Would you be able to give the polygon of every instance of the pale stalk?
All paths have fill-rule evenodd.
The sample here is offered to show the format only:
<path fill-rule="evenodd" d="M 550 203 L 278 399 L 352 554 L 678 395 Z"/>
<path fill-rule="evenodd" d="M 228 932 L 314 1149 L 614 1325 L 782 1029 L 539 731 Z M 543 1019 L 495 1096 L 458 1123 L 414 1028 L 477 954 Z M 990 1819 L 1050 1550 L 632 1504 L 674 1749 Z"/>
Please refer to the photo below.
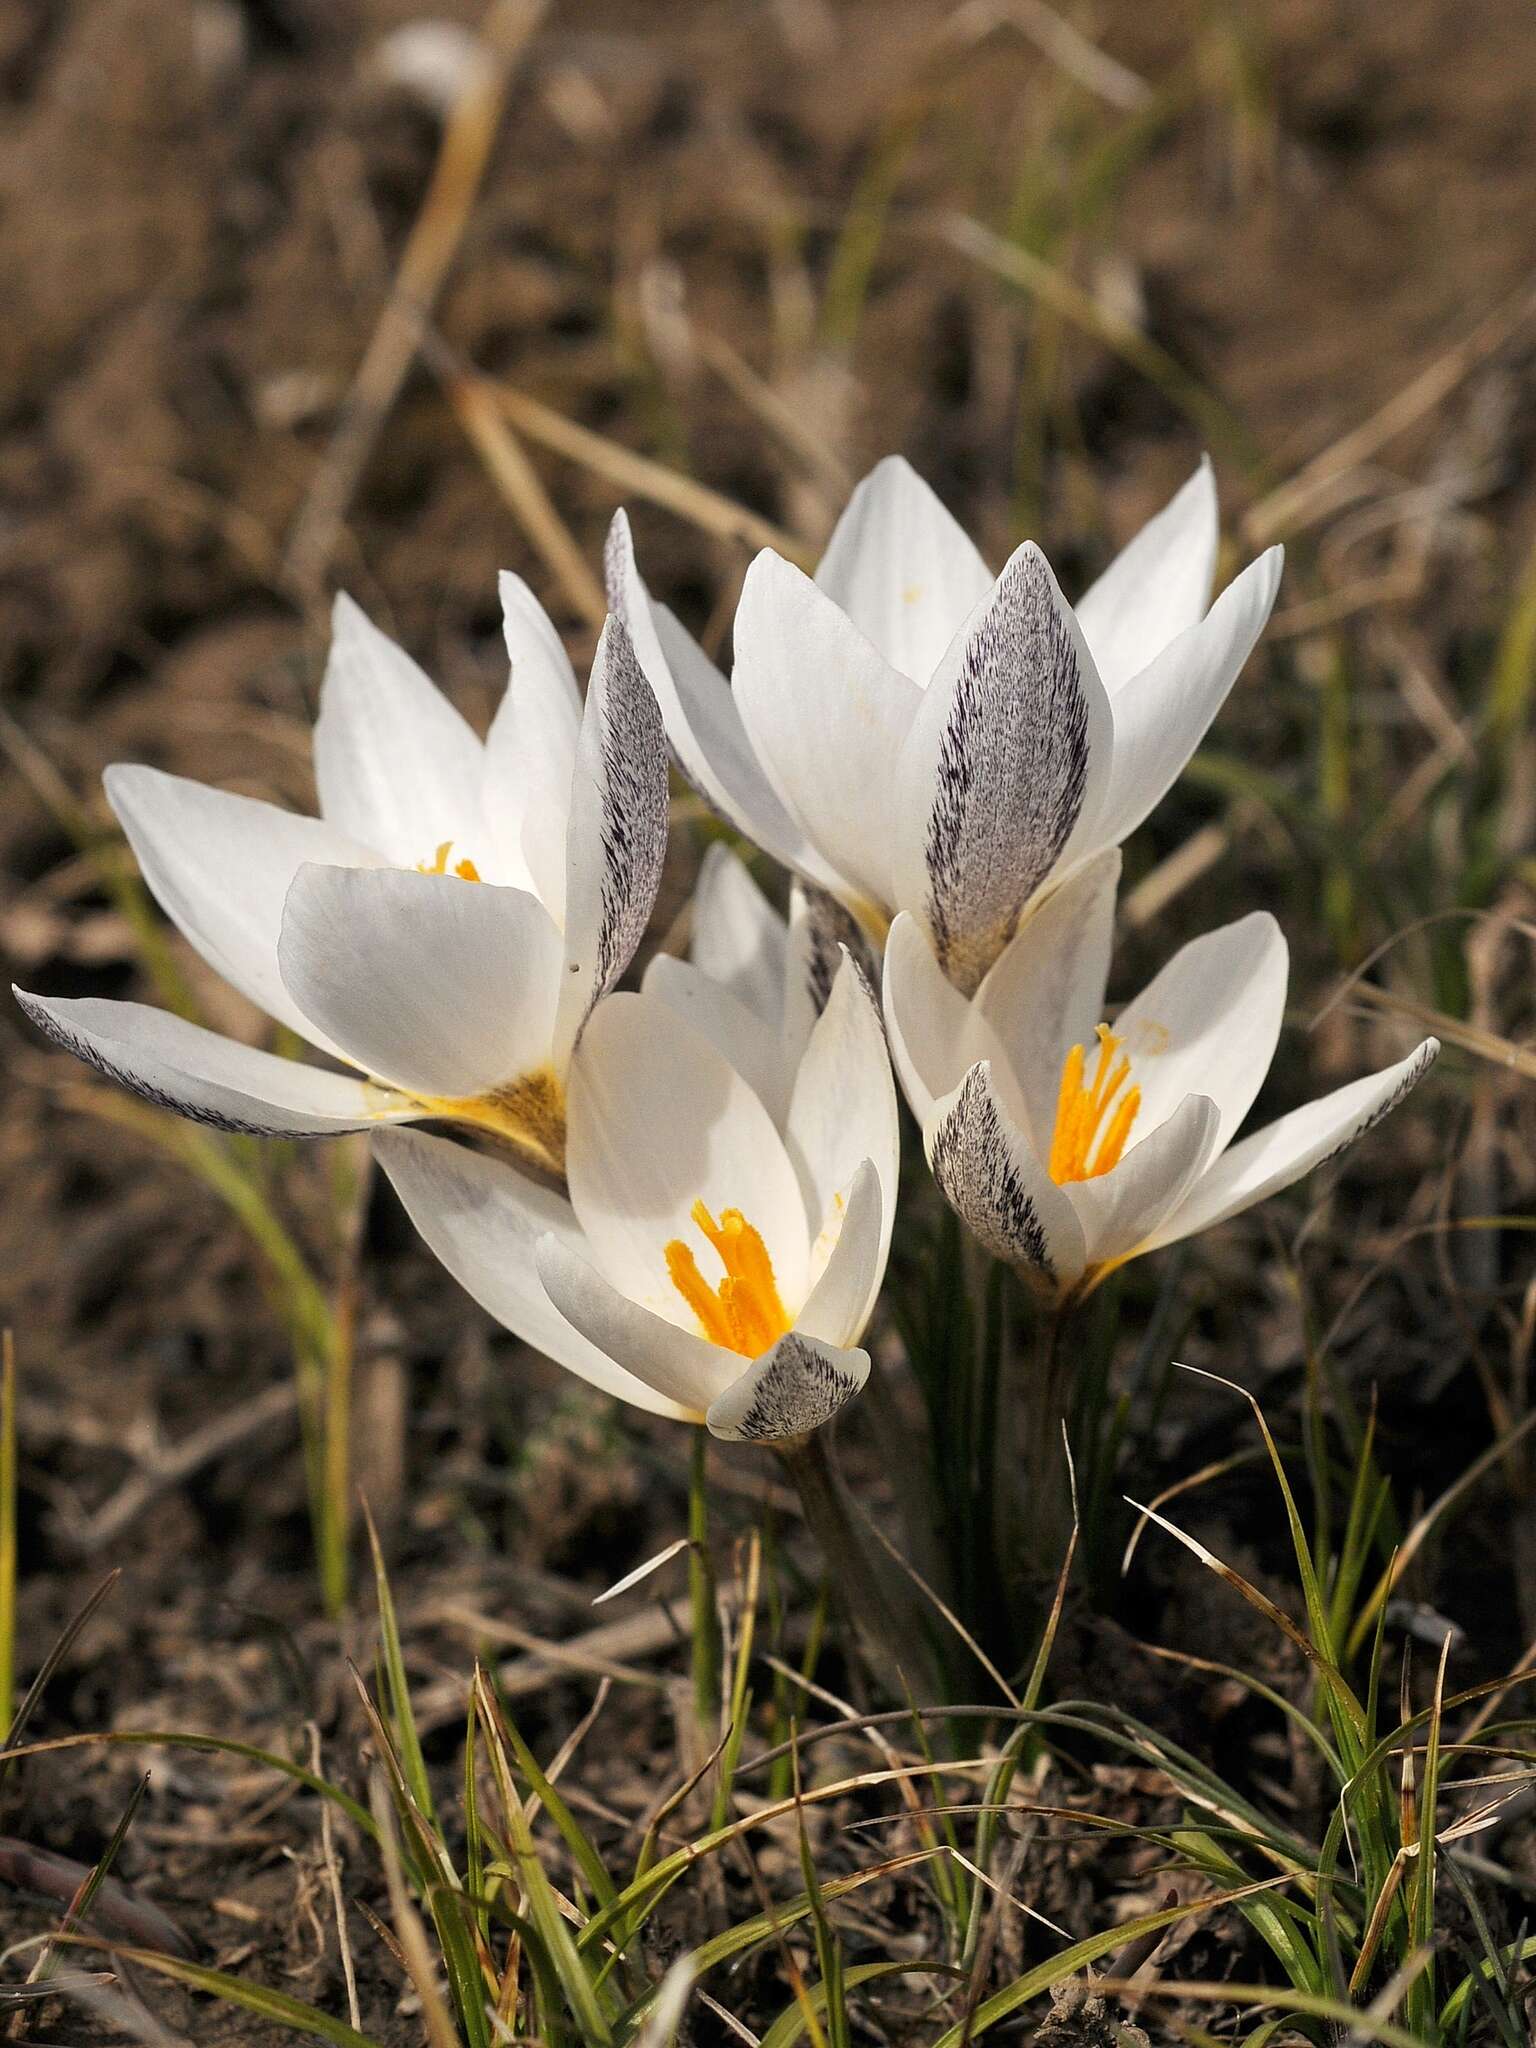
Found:
<path fill-rule="evenodd" d="M 1028 1346 L 1018 1353 L 1006 1348 L 1001 1378 L 1000 1435 L 1011 1451 L 999 1464 L 998 1524 L 1004 1542 L 1003 1575 L 1009 1586 L 1020 1586 L 1030 1600 L 1058 1576 L 1072 1531 L 1072 1502 L 1065 1432 L 1071 1398 L 1072 1360 L 1063 1339 L 1069 1328 L 1070 1304 L 1055 1304 L 1039 1309 Z"/>
<path fill-rule="evenodd" d="M 721 1703 L 721 1644 L 715 1580 L 710 1556 L 707 1494 L 706 1489 L 708 1433 L 704 1427 L 694 1427 L 690 1461 L 688 1530 L 689 1542 L 689 1591 L 692 1625 L 691 1672 L 696 1721 L 711 1747 L 717 1738 Z"/>
<path fill-rule="evenodd" d="M 913 1590 L 872 1546 L 858 1510 L 854 1507 L 831 1452 L 826 1428 L 776 1443 L 773 1448 L 799 1496 L 808 1526 L 822 1553 L 828 1580 L 877 1668 L 897 1690 L 919 1698 L 939 1698 L 935 1665 Z"/>

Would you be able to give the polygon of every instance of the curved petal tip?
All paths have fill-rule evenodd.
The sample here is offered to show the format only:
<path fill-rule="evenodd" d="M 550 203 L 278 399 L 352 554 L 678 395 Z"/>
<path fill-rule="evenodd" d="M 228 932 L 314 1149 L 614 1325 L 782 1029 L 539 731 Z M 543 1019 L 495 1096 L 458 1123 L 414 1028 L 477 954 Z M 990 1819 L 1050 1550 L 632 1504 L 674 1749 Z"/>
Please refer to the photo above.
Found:
<path fill-rule="evenodd" d="M 871 1364 L 864 1351 L 840 1349 L 791 1330 L 711 1403 L 705 1419 L 712 1434 L 726 1440 L 773 1442 L 805 1436 L 831 1419 L 866 1384 Z"/>

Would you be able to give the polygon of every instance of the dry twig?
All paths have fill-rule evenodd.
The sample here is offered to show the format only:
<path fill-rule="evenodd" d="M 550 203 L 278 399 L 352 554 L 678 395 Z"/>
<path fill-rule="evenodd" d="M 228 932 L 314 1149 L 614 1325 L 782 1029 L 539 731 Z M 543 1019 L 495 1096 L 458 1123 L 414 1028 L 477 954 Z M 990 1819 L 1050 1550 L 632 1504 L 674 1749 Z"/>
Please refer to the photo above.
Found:
<path fill-rule="evenodd" d="M 392 287 L 327 448 L 291 532 L 283 562 L 284 580 L 306 598 L 317 592 L 376 439 L 400 392 L 461 242 L 487 166 L 516 62 L 546 9 L 547 0 L 492 0 L 479 36 L 482 64 L 472 72 L 446 123 L 428 191 L 408 239 Z"/>

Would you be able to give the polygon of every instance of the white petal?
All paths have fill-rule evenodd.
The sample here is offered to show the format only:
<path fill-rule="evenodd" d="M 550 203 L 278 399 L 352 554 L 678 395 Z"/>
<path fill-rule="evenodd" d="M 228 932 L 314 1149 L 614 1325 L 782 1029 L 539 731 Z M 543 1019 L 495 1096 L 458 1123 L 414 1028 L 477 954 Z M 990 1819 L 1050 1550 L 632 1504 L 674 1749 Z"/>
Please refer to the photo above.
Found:
<path fill-rule="evenodd" d="M 1203 621 L 1175 640 L 1121 690 L 1114 700 L 1113 760 L 1109 784 L 1090 831 L 1095 845 L 1119 844 L 1149 815 L 1179 776 L 1222 706 L 1268 620 L 1279 585 L 1284 551 L 1276 546 L 1252 564 L 1227 587 Z"/>
<path fill-rule="evenodd" d="M 1054 1131 L 1063 1061 L 1073 1044 L 1092 1045 L 1095 1027 L 1104 1015 L 1105 988 L 1112 948 L 1115 896 L 1121 865 L 1118 849 L 1095 856 L 1057 886 L 1027 916 L 976 992 L 962 1039 L 963 1066 L 968 1067 L 1000 1046 L 1020 1095 L 1030 1134 L 1041 1156 L 1048 1156 Z"/>
<path fill-rule="evenodd" d="M 720 1052 L 757 1094 L 776 1125 L 781 1128 L 788 1111 L 793 1075 L 785 1066 L 780 1035 L 773 1025 L 748 1008 L 726 987 L 708 978 L 695 966 L 667 955 L 657 955 L 649 964 L 642 980 L 643 993 L 668 1005 Z"/>
<path fill-rule="evenodd" d="M 420 1116 L 419 1107 L 355 1076 L 335 1074 L 243 1045 L 169 1013 L 139 1004 L 95 999 L 49 999 L 14 990 L 24 1012 L 54 1041 L 145 1100 L 216 1128 L 252 1135 L 294 1137 L 329 1136 Z"/>
<path fill-rule="evenodd" d="M 791 1312 L 805 1295 L 808 1233 L 798 1182 L 782 1140 L 758 1097 L 712 1045 L 654 997 L 624 993 L 606 999 L 594 1012 L 571 1070 L 568 1101 L 567 1168 L 571 1197 L 597 1267 L 620 1291 L 685 1329 L 695 1320 L 667 1274 L 665 1248 L 675 1238 L 691 1245 L 707 1278 L 715 1269 L 715 1257 L 691 1220 L 691 1206 L 700 1199 L 717 1219 L 725 1208 L 737 1208 L 761 1234 L 772 1262 L 782 1300 Z"/>
<path fill-rule="evenodd" d="M 523 1340 L 597 1388 L 650 1412 L 684 1418 L 686 1411 L 627 1372 L 575 1330 L 552 1305 L 539 1279 L 535 1259 L 537 1244 L 551 1233 L 577 1251 L 582 1242 L 569 1204 L 557 1194 L 524 1178 L 502 1163 L 454 1143 L 418 1132 L 387 1132 L 375 1139 L 374 1150 L 420 1235 L 454 1278 L 490 1315 Z"/>
<path fill-rule="evenodd" d="M 883 911 L 890 905 L 891 806 L 897 762 L 923 695 L 918 685 L 896 670 L 808 577 L 770 550 L 761 552 L 748 570 L 736 616 L 732 689 L 747 736 L 784 806 L 842 880 L 838 892 Z"/>
<path fill-rule="evenodd" d="M 883 1003 L 892 1060 L 911 1109 L 921 1125 L 927 1127 L 935 1102 L 957 1088 L 968 1070 L 965 1049 L 971 1024 L 971 1007 L 940 971 L 922 927 L 905 911 L 894 920 L 887 942 L 884 962 Z"/>
<path fill-rule="evenodd" d="M 682 774 L 713 808 L 748 839 L 788 867 L 825 883 L 835 879 L 815 854 L 769 784 L 745 734 L 733 693 L 724 676 L 665 606 L 652 601 L 637 568 L 627 516 L 622 509 L 613 517 L 604 554 L 609 607 L 628 627 L 640 664 L 656 695 L 666 732 Z"/>
<path fill-rule="evenodd" d="M 1227 1150 L 1151 1240 L 1156 1245 L 1171 1243 L 1222 1222 L 1261 1201 L 1335 1157 L 1398 1105 L 1433 1063 L 1440 1046 L 1430 1038 L 1395 1066 L 1355 1081 L 1275 1121 Z"/>
<path fill-rule="evenodd" d="M 845 956 L 851 957 L 872 984 L 880 979 L 879 957 L 872 951 L 867 934 L 846 906 L 825 890 L 796 878 L 791 887 L 782 1006 L 781 1041 L 791 1079 L 797 1070 L 818 1018 L 826 1007 Z"/>
<path fill-rule="evenodd" d="M 484 751 L 474 732 L 414 661 L 372 623 L 351 599 L 339 594 L 333 610 L 333 637 L 314 736 L 314 765 L 322 815 L 331 825 L 371 847 L 393 865 L 431 864 L 440 845 L 452 842 L 451 860 L 468 858 L 485 873 L 493 852 L 480 806 Z"/>
<path fill-rule="evenodd" d="M 1081 1222 L 1090 1267 L 1120 1259 L 1143 1245 L 1178 1207 L 1216 1153 L 1218 1109 L 1207 1097 L 1191 1095 L 1128 1151 L 1109 1173 L 1062 1188 Z"/>
<path fill-rule="evenodd" d="M 659 710 L 622 622 L 610 616 L 597 648 L 578 745 L 567 840 L 566 952 L 556 1031 L 556 1069 L 562 1069 L 594 1004 L 618 982 L 645 932 L 665 860 L 668 818 L 667 754 Z"/>
<path fill-rule="evenodd" d="M 991 574 L 968 536 L 930 488 L 901 457 L 887 457 L 858 485 L 838 522 L 816 573 L 816 582 L 892 665 L 919 684 L 925 684 L 963 621 L 991 586 Z"/>
<path fill-rule="evenodd" d="M 1033 544 L 1023 546 L 952 644 L 925 694 L 899 765 L 893 819 L 888 786 L 878 791 L 895 848 L 896 901 L 926 925 L 939 965 L 964 993 L 971 994 L 1013 933 L 1026 906 L 1070 848 L 1080 819 L 1097 811 L 1102 777 L 1108 772 L 1111 724 L 1107 699 L 1045 558 Z"/>
<path fill-rule="evenodd" d="M 1110 698 L 1173 640 L 1202 619 L 1210 603 L 1219 539 L 1217 498 L 1213 470 L 1205 457 L 1192 477 L 1114 559 L 1076 605 L 1076 614 Z"/>
<path fill-rule="evenodd" d="M 533 890 L 559 927 L 565 922 L 566 840 L 582 704 L 571 665 L 556 630 L 522 579 L 504 571 L 500 580 L 506 644 L 512 668 L 507 691 L 493 721 L 485 746 L 482 808 L 498 850 L 496 879 Z"/>
<path fill-rule="evenodd" d="M 561 635 L 525 580 L 514 572 L 502 571 L 498 577 L 498 594 L 502 603 L 504 641 L 515 681 L 520 668 L 531 678 L 537 675 L 537 693 L 557 705 L 574 738 L 582 710 L 582 692 Z"/>
<path fill-rule="evenodd" d="M 793 1330 L 756 1362 L 711 1406 L 706 1419 L 713 1435 L 726 1440 L 774 1442 L 806 1434 L 830 1420 L 865 1385 L 871 1365 L 865 1352 L 838 1349 Z"/>
<path fill-rule="evenodd" d="M 550 1301 L 578 1333 L 660 1396 L 686 1410 L 693 1421 L 700 1421 L 712 1400 L 740 1374 L 740 1355 L 715 1345 L 640 1306 L 611 1286 L 594 1268 L 588 1259 L 554 1237 L 545 1237 L 537 1247 L 537 1270 Z"/>
<path fill-rule="evenodd" d="M 770 903 L 739 856 L 718 840 L 705 850 L 693 899 L 690 956 L 695 966 L 768 1024 L 777 1025 L 783 1009 L 786 962 L 786 921 Z"/>
<path fill-rule="evenodd" d="M 1187 1095 L 1196 1092 L 1216 1102 L 1220 1117 L 1218 1147 L 1225 1147 L 1242 1124 L 1268 1072 L 1282 1023 L 1288 975 L 1288 950 L 1278 924 L 1268 912 L 1258 912 L 1186 944 L 1121 1013 L 1114 1027 L 1131 1062 L 1131 1082 L 1143 1091 L 1132 1138 L 1162 1122 Z"/>
<path fill-rule="evenodd" d="M 857 1345 L 867 1325 L 884 1277 L 892 1221 L 874 1161 L 864 1159 L 856 1169 L 844 1197 L 838 1196 L 822 1230 L 831 1247 L 820 1277 L 794 1321 L 796 1330 L 837 1346 Z"/>
<path fill-rule="evenodd" d="M 826 1008 L 815 1026 L 796 1078 L 785 1133 L 786 1145 L 800 1178 L 812 1245 L 810 1279 L 814 1286 L 833 1247 L 825 1233 L 826 1220 L 845 1201 L 862 1162 L 872 1162 L 881 1188 L 883 1224 L 878 1263 L 883 1272 L 897 1203 L 899 1180 L 899 1123 L 896 1095 L 877 1002 L 857 966 L 845 955 Z"/>
<path fill-rule="evenodd" d="M 560 976 L 561 940 L 542 905 L 526 892 L 397 869 L 361 870 L 308 866 L 299 871 L 289 895 L 279 950 L 285 982 L 301 1009 L 369 1072 L 420 1096 L 450 1098 L 474 1095 L 547 1067 Z"/>
<path fill-rule="evenodd" d="M 942 1193 L 987 1251 L 1015 1266 L 1027 1278 L 1050 1291 L 1065 1291 L 1081 1276 L 1086 1260 L 1085 1238 L 1070 1200 L 1054 1182 L 995 1089 L 989 1062 L 975 1066 L 958 1088 L 937 1104 L 923 1134 L 930 1167 Z"/>
<path fill-rule="evenodd" d="M 304 1017 L 285 988 L 279 971 L 278 948 L 285 897 L 296 871 L 306 861 L 372 868 L 378 857 L 329 824 L 146 767 L 118 764 L 107 769 L 103 783 L 153 895 L 204 959 L 238 989 L 274 1018 L 329 1051 L 337 1050 Z"/>

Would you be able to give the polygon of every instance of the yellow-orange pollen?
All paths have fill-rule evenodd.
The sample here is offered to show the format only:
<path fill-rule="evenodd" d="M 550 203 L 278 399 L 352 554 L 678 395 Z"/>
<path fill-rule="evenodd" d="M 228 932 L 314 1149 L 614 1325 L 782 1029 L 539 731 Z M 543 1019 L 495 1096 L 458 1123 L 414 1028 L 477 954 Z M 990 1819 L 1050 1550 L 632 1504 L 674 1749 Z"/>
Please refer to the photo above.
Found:
<path fill-rule="evenodd" d="M 738 1209 L 724 1209 L 718 1222 L 700 1199 L 693 1204 L 691 1218 L 717 1254 L 726 1271 L 714 1289 L 704 1279 L 691 1248 L 680 1239 L 671 1240 L 664 1249 L 668 1275 L 698 1319 L 709 1341 L 753 1359 L 770 1349 L 791 1327 L 780 1297 L 770 1258 L 761 1236 Z"/>
<path fill-rule="evenodd" d="M 1142 1098 L 1139 1086 L 1127 1086 L 1131 1070 L 1129 1058 L 1118 1055 L 1122 1042 L 1103 1023 L 1097 1027 L 1098 1053 L 1091 1080 L 1086 1078 L 1087 1060 L 1083 1046 L 1073 1046 L 1063 1065 L 1049 1166 L 1052 1179 L 1058 1184 L 1088 1180 L 1109 1172 L 1121 1159 Z"/>
<path fill-rule="evenodd" d="M 454 843 L 450 840 L 439 844 L 432 863 L 420 862 L 416 864 L 417 871 L 426 874 L 439 876 L 452 875 L 459 879 L 470 882 L 478 882 L 482 879 L 473 861 L 467 858 L 461 859 L 450 868 L 447 860 Z"/>

